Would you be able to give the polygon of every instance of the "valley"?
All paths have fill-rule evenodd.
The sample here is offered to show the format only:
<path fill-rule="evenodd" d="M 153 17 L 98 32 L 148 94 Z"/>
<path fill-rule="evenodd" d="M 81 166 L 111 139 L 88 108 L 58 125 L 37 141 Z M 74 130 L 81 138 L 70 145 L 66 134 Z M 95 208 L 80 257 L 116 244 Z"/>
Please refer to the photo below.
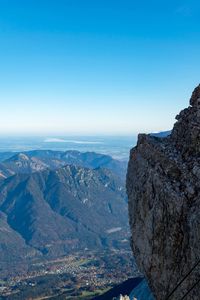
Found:
<path fill-rule="evenodd" d="M 57 299 L 90 299 L 106 291 L 131 277 L 138 276 L 138 272 L 133 260 L 129 243 L 129 230 L 127 214 L 127 199 L 125 189 L 125 175 L 127 162 L 114 159 L 110 156 L 92 152 L 39 150 L 28 151 L 28 152 L 0 153 L 0 171 L 1 175 L 0 186 L 0 293 L 1 299 Z"/>
<path fill-rule="evenodd" d="M 71 254 L 65 257 L 50 261 L 45 261 L 33 264 L 28 272 L 11 278 L 7 281 L 2 280 L 0 284 L 1 298 L 9 300 L 14 299 L 53 299 L 57 297 L 60 299 L 91 299 L 95 296 L 100 295 L 114 286 L 126 280 L 131 277 L 137 277 L 141 275 L 138 272 L 131 254 L 130 250 L 118 250 L 112 249 L 109 251 L 91 251 L 87 250 Z"/>

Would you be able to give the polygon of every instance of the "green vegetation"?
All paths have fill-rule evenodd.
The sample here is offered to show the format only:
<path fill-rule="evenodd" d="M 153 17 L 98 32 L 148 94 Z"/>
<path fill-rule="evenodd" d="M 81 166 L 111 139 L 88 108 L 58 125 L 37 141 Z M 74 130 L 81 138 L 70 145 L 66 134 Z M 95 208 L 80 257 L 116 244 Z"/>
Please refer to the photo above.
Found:
<path fill-rule="evenodd" d="M 2 295 L 1 300 L 15 300 L 30 299 L 73 300 L 90 300 L 97 296 L 101 295 L 120 282 L 122 282 L 128 278 L 133 276 L 134 264 L 131 252 L 123 250 L 119 251 L 91 251 L 74 253 L 74 255 L 70 255 L 58 260 L 47 261 L 41 265 L 35 264 L 36 269 L 31 270 L 34 273 L 29 273 L 26 278 L 21 278 L 13 279 L 9 282 L 2 284 L 3 287 L 8 286 L 7 290 L 2 290 Z"/>

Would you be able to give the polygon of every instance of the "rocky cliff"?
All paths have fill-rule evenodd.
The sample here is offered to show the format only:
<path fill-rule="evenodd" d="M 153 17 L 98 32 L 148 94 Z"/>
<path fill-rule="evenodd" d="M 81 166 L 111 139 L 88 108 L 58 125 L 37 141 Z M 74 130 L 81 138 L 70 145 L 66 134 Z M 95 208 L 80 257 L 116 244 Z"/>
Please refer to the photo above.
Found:
<path fill-rule="evenodd" d="M 137 146 L 131 150 L 127 176 L 127 190 L 129 201 L 129 217 L 132 236 L 131 246 L 139 268 L 146 276 L 156 299 L 160 300 L 167 299 L 179 300 L 188 292 L 190 293 L 183 299 L 199 299 L 200 292 L 200 283 L 193 287 L 198 281 L 200 277 L 200 228 L 200 84 L 194 91 L 190 100 L 190 106 L 182 111 L 176 118 L 177 120 L 170 135 L 166 137 L 156 137 L 152 135 L 139 134 Z M 177 289 L 171 294 L 174 289 L 185 276 L 186 277 Z M 192 270 L 190 274 L 186 275 Z"/>

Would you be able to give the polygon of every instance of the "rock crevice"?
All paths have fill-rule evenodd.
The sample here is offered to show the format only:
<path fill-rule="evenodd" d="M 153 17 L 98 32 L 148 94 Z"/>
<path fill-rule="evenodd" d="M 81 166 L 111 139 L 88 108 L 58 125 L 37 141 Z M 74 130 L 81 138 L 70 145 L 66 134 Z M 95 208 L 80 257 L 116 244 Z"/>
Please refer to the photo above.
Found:
<path fill-rule="evenodd" d="M 137 146 L 131 150 L 127 176 L 127 190 L 129 201 L 129 218 L 132 236 L 131 246 L 139 268 L 146 276 L 156 299 L 165 299 L 178 283 L 190 270 L 200 258 L 200 84 L 194 91 L 190 100 L 190 106 L 182 111 L 176 118 L 177 120 L 170 135 L 166 137 L 160 137 L 151 135 L 139 134 Z M 193 271 L 171 297 L 170 299 L 180 299 L 191 287 L 200 276 L 200 265 Z M 190 299 L 198 299 L 200 287 L 196 286 L 190 293 Z"/>

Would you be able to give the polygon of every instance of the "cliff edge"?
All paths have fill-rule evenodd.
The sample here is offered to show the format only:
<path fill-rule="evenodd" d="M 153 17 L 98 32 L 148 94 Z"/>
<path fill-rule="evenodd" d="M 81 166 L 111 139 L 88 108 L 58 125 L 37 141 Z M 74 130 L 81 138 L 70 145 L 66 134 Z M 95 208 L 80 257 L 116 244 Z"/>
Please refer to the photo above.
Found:
<path fill-rule="evenodd" d="M 127 191 L 129 202 L 129 219 L 132 237 L 131 244 L 135 258 L 139 268 L 146 276 L 155 298 L 159 300 L 170 299 L 178 300 L 185 296 L 185 299 L 199 299 L 200 291 L 200 284 L 197 283 L 200 277 L 200 160 L 200 84 L 194 91 L 190 100 L 190 106 L 180 112 L 180 114 L 176 117 L 177 121 L 170 135 L 166 137 L 158 137 L 151 135 L 139 134 L 137 146 L 131 150 L 127 176 Z M 177 286 L 183 279 L 183 281 L 177 288 Z"/>

